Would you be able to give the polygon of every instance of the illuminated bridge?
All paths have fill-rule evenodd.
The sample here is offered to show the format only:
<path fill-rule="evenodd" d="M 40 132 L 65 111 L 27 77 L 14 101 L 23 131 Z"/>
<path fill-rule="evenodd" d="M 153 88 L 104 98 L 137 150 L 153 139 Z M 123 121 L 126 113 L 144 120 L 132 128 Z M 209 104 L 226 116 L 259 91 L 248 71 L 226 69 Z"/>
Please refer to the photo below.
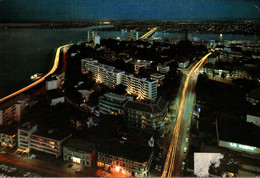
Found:
<path fill-rule="evenodd" d="M 157 29 L 157 27 L 156 27 L 152 29 L 148 32 L 139 38 L 140 39 L 145 39 L 154 34 L 154 33 Z"/>

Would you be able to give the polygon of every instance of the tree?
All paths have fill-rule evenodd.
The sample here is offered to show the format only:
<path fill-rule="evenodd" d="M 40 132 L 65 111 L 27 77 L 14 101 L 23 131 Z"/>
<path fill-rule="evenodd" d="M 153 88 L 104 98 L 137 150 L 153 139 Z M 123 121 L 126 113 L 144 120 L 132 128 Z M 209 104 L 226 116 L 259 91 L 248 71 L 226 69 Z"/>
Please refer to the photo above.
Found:
<path fill-rule="evenodd" d="M 126 89 L 127 87 L 121 84 L 119 85 L 117 85 L 113 91 L 113 92 L 117 94 L 122 95 L 126 93 Z"/>
<path fill-rule="evenodd" d="M 221 76 L 223 79 L 226 77 L 226 73 L 224 72 L 223 73 L 222 71 Z"/>

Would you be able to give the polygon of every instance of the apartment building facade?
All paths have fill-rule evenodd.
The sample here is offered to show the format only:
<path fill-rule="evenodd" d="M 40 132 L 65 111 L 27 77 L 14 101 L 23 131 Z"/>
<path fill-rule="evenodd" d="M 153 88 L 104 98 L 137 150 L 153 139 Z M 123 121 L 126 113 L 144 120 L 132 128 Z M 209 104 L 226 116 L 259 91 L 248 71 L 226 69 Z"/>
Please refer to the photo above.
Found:
<path fill-rule="evenodd" d="M 156 100 L 157 96 L 157 81 L 146 79 L 148 78 L 141 78 L 137 77 L 132 74 L 124 74 L 123 77 L 122 84 L 128 88 L 126 90 L 128 94 L 129 94 L 137 96 L 138 99 L 145 99 Z"/>
<path fill-rule="evenodd" d="M 159 64 L 156 66 L 156 70 L 161 73 L 168 73 L 170 71 L 170 67 L 169 66 L 165 66 L 161 64 Z"/>
<path fill-rule="evenodd" d="M 23 95 L 19 95 L 7 101 L 0 104 L 0 125 L 9 125 L 16 121 L 16 122 L 20 122 L 21 118 L 25 108 L 29 101 L 29 95 L 25 95 L 21 94 Z"/>
<path fill-rule="evenodd" d="M 82 166 L 91 167 L 94 163 L 96 151 L 95 146 L 93 143 L 85 142 L 87 141 L 80 139 L 76 139 L 70 138 L 64 142 L 63 151 L 63 160 L 71 162 L 82 165 Z"/>
<path fill-rule="evenodd" d="M 83 75 L 85 73 L 91 72 L 92 73 L 92 77 L 96 80 L 96 82 L 102 83 L 110 87 L 111 88 L 113 88 L 122 83 L 122 77 L 125 72 L 117 69 L 114 67 L 107 65 L 99 63 L 98 62 L 98 61 L 91 58 L 85 58 L 87 59 L 82 59 L 81 63 L 82 65 L 81 67 Z"/>
<path fill-rule="evenodd" d="M 154 73 L 150 75 L 150 79 L 152 80 L 156 80 L 157 82 L 157 83 L 158 88 L 161 84 L 162 86 L 163 81 L 165 78 L 165 74 L 158 73 Z"/>
<path fill-rule="evenodd" d="M 63 132 L 52 129 L 50 130 L 45 130 L 38 132 L 33 133 L 30 138 L 30 144 L 29 146 L 30 150 L 32 149 L 43 152 L 55 155 L 57 159 L 62 153 L 62 143 L 70 137 L 73 135 L 69 132 Z"/>
<path fill-rule="evenodd" d="M 132 100 L 132 98 L 131 97 L 127 97 L 122 95 L 118 95 L 110 92 L 105 94 L 99 98 L 99 110 L 102 114 L 106 114 L 121 115 L 124 113 L 124 106 L 129 99 Z"/>
<path fill-rule="evenodd" d="M 154 153 L 153 148 L 134 144 L 124 143 L 106 143 L 108 144 L 103 144 L 98 148 L 97 149 L 97 166 L 99 167 L 103 167 L 107 170 L 109 170 L 112 172 L 119 172 L 126 176 L 130 176 L 130 177 L 134 176 L 139 177 L 145 177 L 149 176 L 149 171 L 153 156 Z"/>
<path fill-rule="evenodd" d="M 0 138 L 1 146 L 13 148 L 14 147 L 17 145 L 17 127 L 9 125 L 10 126 L 4 126 L 6 127 L 0 130 Z"/>
<path fill-rule="evenodd" d="M 152 131 L 155 131 L 161 135 L 163 132 L 166 122 L 165 118 L 167 113 L 168 109 L 169 102 L 162 97 L 161 97 L 156 101 L 158 102 L 149 104 L 143 103 L 135 101 L 129 101 L 125 106 L 125 118 L 127 118 L 129 128 L 130 127 L 135 128 Z"/>
<path fill-rule="evenodd" d="M 18 147 L 24 150 L 26 150 L 30 151 L 30 138 L 33 133 L 37 131 L 37 125 L 35 125 L 29 122 L 24 123 L 20 128 L 19 126 L 17 134 L 18 140 Z"/>

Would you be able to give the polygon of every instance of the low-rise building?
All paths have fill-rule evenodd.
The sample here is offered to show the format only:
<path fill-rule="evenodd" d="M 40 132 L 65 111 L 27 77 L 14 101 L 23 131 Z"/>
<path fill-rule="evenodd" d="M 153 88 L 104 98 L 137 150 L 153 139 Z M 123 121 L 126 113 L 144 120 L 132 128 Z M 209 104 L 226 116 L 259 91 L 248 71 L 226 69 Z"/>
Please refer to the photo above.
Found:
<path fill-rule="evenodd" d="M 57 90 L 51 90 L 47 92 L 47 93 L 49 100 L 50 104 L 53 106 L 54 106 L 59 103 L 63 103 L 65 102 L 65 98 L 63 94 L 61 93 L 56 89 Z"/>
<path fill-rule="evenodd" d="M 6 126 L 0 129 L 0 138 L 1 146 L 9 147 L 14 148 L 17 144 L 17 127 L 12 125 L 7 125 L 9 126 Z"/>
<path fill-rule="evenodd" d="M 117 130 L 118 137 L 121 142 L 126 142 L 141 145 L 145 146 L 154 147 L 154 133 L 143 130 L 133 128 L 121 127 Z"/>
<path fill-rule="evenodd" d="M 126 143 L 112 142 L 108 142 L 110 143 L 102 143 L 97 149 L 97 166 L 100 167 L 105 167 L 105 169 L 109 170 L 112 172 L 120 172 L 124 175 L 129 176 L 136 176 L 140 177 L 149 176 L 149 171 L 153 156 L 154 153 L 153 148 L 134 144 Z"/>
<path fill-rule="evenodd" d="M 85 142 L 87 141 L 80 139 L 76 139 L 70 138 L 64 142 L 63 147 L 63 160 L 79 164 L 85 166 L 90 167 L 93 165 L 94 165 L 95 160 L 95 156 L 96 152 L 95 146 L 93 143 Z"/>
<path fill-rule="evenodd" d="M 245 122 L 222 121 L 218 121 L 216 125 L 217 135 L 218 146 L 227 148 L 236 152 L 241 152 L 245 158 L 246 157 L 247 157 L 255 159 L 260 158 L 260 142 L 257 141 L 260 136 L 260 132 L 259 127 L 251 123 Z"/>
<path fill-rule="evenodd" d="M 144 68 L 147 69 L 147 67 L 151 65 L 152 61 L 142 60 L 135 60 L 137 61 L 133 62 L 134 66 L 134 71 L 137 72 L 138 72 L 140 68 Z"/>
<path fill-rule="evenodd" d="M 255 125 L 260 127 L 260 116 L 259 115 L 255 115 L 247 114 L 246 119 L 247 122 L 252 123 Z"/>
<path fill-rule="evenodd" d="M 50 75 L 50 76 L 46 78 L 46 90 L 54 90 L 60 88 L 63 83 L 64 83 L 65 77 L 65 72 L 64 72 L 59 75 Z"/>
<path fill-rule="evenodd" d="M 255 88 L 257 89 L 254 89 L 247 94 L 246 97 L 246 101 L 250 102 L 251 104 L 256 105 L 258 102 L 259 104 L 260 98 L 260 88 Z"/>
<path fill-rule="evenodd" d="M 30 138 L 33 133 L 37 131 L 37 125 L 35 124 L 29 123 L 31 122 L 27 122 L 25 123 L 19 127 L 18 126 L 18 131 L 17 135 L 18 139 L 18 147 L 24 150 L 28 150 L 29 152 L 30 148 Z"/>
<path fill-rule="evenodd" d="M 215 54 L 211 54 L 208 58 L 208 63 L 214 64 L 218 61 L 218 57 L 217 54 L 213 53 Z"/>
<path fill-rule="evenodd" d="M 130 127 L 142 129 L 146 130 L 155 131 L 162 135 L 166 121 L 165 119 L 168 108 L 169 103 L 165 98 L 161 97 L 156 101 L 158 102 L 148 104 L 136 101 L 128 101 L 126 105 L 125 106 L 125 116 L 128 122 L 128 126 Z"/>
<path fill-rule="evenodd" d="M 32 134 L 30 138 L 30 144 L 29 146 L 30 150 L 33 149 L 39 151 L 44 152 L 55 155 L 57 157 L 59 157 L 62 153 L 62 143 L 70 137 L 72 136 L 71 132 L 67 131 L 58 130 L 54 129 L 49 129 L 51 130 L 46 130 L 38 131 Z"/>
<path fill-rule="evenodd" d="M 157 81 L 157 85 L 158 87 L 162 85 L 163 81 L 165 78 L 165 74 L 155 73 L 154 73 L 150 75 L 150 79 L 153 80 Z"/>
<path fill-rule="evenodd" d="M 9 125 L 16 121 L 16 122 L 20 122 L 23 113 L 25 108 L 28 104 L 29 100 L 29 95 L 24 95 L 22 94 L 15 97 L 0 104 L 0 125 Z"/>
<path fill-rule="evenodd" d="M 159 64 L 156 66 L 156 70 L 161 73 L 168 73 L 170 70 L 170 66 L 166 66 Z"/>
<path fill-rule="evenodd" d="M 129 99 L 132 100 L 132 98 L 130 97 L 125 96 L 121 95 L 119 95 L 109 92 L 111 93 L 107 93 L 100 97 L 99 98 L 99 111 L 104 114 L 115 114 L 113 115 L 123 114 L 124 112 L 124 106 Z"/>
<path fill-rule="evenodd" d="M 183 68 L 183 69 L 187 68 L 187 67 L 189 64 L 189 60 L 187 59 L 181 59 L 183 60 L 178 60 L 178 66 L 179 68 Z"/>

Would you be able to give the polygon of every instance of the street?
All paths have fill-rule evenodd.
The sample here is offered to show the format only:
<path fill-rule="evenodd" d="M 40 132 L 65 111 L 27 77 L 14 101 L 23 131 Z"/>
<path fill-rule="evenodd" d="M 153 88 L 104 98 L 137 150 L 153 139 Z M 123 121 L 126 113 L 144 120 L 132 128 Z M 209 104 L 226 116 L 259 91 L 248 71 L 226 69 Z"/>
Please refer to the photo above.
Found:
<path fill-rule="evenodd" d="M 176 100 L 180 102 L 179 107 L 177 107 L 177 111 L 178 115 L 177 117 L 175 126 L 173 130 L 171 141 L 167 154 L 164 167 L 162 174 L 162 177 L 180 176 L 180 172 L 182 166 L 184 166 L 182 162 L 185 158 L 188 151 L 188 147 L 189 141 L 186 142 L 186 138 L 188 138 L 189 132 L 188 128 L 190 127 L 191 117 L 192 119 L 193 108 L 195 100 L 195 95 L 194 90 L 197 78 L 197 74 L 196 72 L 204 63 L 207 58 L 211 53 L 209 53 L 206 55 L 189 70 L 187 77 L 184 73 L 180 87 L 180 91 Z"/>

